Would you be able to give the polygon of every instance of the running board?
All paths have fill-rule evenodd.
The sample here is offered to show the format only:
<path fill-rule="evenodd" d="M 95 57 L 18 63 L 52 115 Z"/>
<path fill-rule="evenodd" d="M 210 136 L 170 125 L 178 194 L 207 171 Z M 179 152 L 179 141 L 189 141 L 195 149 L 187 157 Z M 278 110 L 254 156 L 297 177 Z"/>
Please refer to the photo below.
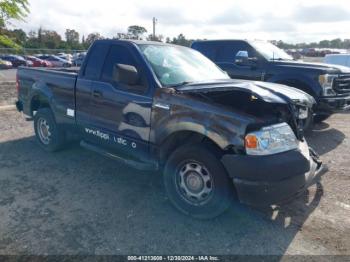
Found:
<path fill-rule="evenodd" d="M 158 169 L 158 165 L 156 163 L 148 162 L 150 163 L 138 161 L 124 158 L 106 151 L 106 150 L 92 144 L 88 143 L 84 141 L 80 141 L 80 146 L 84 148 L 95 152 L 99 154 L 109 158 L 117 161 L 121 163 L 132 167 L 139 170 L 147 171 L 156 170 Z"/>

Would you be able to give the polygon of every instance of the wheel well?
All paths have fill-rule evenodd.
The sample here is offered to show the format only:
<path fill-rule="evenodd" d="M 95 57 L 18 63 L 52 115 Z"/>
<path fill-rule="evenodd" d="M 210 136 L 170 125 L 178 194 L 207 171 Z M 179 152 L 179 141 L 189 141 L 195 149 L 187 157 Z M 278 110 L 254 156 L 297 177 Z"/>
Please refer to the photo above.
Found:
<path fill-rule="evenodd" d="M 38 109 L 43 108 L 50 108 L 49 102 L 48 101 L 45 97 L 41 96 L 37 95 L 39 96 L 34 96 L 31 101 L 31 105 L 30 110 L 32 116 L 34 111 L 38 111 Z"/>
<path fill-rule="evenodd" d="M 209 147 L 217 154 L 222 154 L 223 151 L 214 141 L 207 137 L 199 133 L 198 133 L 191 131 L 180 131 L 175 133 L 174 133 L 169 136 L 161 143 L 159 152 L 160 160 L 161 163 L 165 163 L 166 160 L 175 149 L 187 143 L 200 143 L 204 144 L 208 147 Z"/>

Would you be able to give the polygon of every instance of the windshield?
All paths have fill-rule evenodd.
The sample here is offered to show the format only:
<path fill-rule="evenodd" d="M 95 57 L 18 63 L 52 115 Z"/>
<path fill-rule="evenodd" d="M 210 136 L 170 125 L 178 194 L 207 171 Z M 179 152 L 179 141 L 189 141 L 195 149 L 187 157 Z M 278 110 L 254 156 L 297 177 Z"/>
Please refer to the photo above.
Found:
<path fill-rule="evenodd" d="M 249 43 L 262 55 L 268 60 L 293 60 L 293 58 L 286 53 L 286 52 L 272 44 L 268 42 L 260 41 L 254 41 Z"/>
<path fill-rule="evenodd" d="M 156 75 L 163 86 L 174 86 L 188 83 L 214 80 L 229 79 L 228 75 L 220 69 L 212 62 L 200 53 L 189 48 L 163 45 L 153 45 L 143 44 L 139 46 L 142 52 L 150 64 Z"/>

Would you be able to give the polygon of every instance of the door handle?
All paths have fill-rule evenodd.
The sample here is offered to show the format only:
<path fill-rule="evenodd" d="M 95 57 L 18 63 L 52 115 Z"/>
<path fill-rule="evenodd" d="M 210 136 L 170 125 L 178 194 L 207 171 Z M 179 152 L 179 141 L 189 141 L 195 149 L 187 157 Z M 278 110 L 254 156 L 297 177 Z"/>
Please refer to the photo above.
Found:
<path fill-rule="evenodd" d="M 103 93 L 99 91 L 95 90 L 94 90 L 92 94 L 94 98 L 99 98 L 103 97 Z"/>

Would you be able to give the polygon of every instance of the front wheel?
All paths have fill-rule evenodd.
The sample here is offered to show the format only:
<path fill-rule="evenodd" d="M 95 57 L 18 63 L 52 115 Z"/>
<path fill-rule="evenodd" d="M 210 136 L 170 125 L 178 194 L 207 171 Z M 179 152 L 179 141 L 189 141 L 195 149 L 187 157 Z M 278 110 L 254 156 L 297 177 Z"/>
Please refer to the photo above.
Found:
<path fill-rule="evenodd" d="M 54 116 L 52 112 L 49 108 L 42 108 L 37 111 L 34 117 L 34 128 L 37 140 L 39 144 L 45 151 L 52 152 L 62 149 L 65 144 L 65 134 L 63 130 L 57 124 L 55 120 Z"/>
<path fill-rule="evenodd" d="M 326 120 L 327 119 L 332 115 L 330 114 L 316 114 L 314 117 L 314 123 L 320 123 Z"/>
<path fill-rule="evenodd" d="M 180 146 L 169 158 L 164 169 L 164 182 L 166 190 L 170 200 L 178 210 L 193 217 L 203 219 L 207 219 L 215 217 L 221 214 L 229 207 L 233 189 L 232 182 L 228 177 L 225 169 L 219 159 L 207 148 L 201 145 L 192 145 Z"/>

